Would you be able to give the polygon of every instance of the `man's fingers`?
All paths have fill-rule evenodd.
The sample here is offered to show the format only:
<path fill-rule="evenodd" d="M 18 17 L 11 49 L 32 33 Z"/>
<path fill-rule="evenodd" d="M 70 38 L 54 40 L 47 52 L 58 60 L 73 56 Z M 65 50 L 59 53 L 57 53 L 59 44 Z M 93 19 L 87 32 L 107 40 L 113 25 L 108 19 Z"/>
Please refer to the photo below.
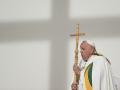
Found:
<path fill-rule="evenodd" d="M 76 70 L 78 67 L 75 63 L 73 66 L 73 70 Z"/>
<path fill-rule="evenodd" d="M 71 86 L 72 90 L 77 90 L 77 83 L 73 83 Z"/>
<path fill-rule="evenodd" d="M 79 66 L 75 65 L 73 67 L 74 72 L 75 71 L 80 71 L 80 70 Z"/>

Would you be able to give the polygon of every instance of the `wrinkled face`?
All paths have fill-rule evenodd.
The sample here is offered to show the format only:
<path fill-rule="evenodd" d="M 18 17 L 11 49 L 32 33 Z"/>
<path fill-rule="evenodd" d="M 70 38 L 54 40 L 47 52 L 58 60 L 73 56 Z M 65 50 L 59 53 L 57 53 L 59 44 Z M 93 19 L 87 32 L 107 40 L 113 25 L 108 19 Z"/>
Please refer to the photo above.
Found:
<path fill-rule="evenodd" d="M 81 51 L 80 50 L 81 53 L 81 57 L 82 55 L 83 60 L 87 61 L 88 59 L 92 54 L 94 50 L 94 48 L 86 42 L 82 42 L 84 43 L 81 43 L 80 47 Z"/>

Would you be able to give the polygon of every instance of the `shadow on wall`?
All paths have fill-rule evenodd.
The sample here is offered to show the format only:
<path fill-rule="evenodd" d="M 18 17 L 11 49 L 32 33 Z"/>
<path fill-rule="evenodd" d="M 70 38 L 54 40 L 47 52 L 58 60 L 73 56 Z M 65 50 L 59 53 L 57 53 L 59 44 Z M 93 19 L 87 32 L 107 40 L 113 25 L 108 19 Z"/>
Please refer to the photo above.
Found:
<path fill-rule="evenodd" d="M 21 41 L 44 40 L 50 40 L 52 44 L 51 51 L 51 56 L 50 61 L 51 59 L 50 70 L 50 82 L 49 80 L 50 86 L 50 90 L 67 90 L 67 68 L 67 64 L 70 62 L 67 60 L 68 50 L 68 42 L 70 38 L 69 35 L 70 33 L 74 32 L 74 25 L 77 23 L 75 22 L 80 23 L 81 29 L 81 31 L 83 31 L 88 34 L 87 35 L 86 37 L 109 37 L 119 36 L 120 34 L 120 18 L 108 18 L 90 19 L 84 19 L 74 20 L 70 20 L 68 16 L 69 11 L 68 4 L 68 0 L 58 0 L 60 1 L 54 0 L 53 3 L 53 10 L 52 10 L 53 17 L 50 21 L 42 22 L 38 21 L 26 22 L 7 23 L 1 23 L 0 26 L 0 42 L 17 42 Z"/>
<path fill-rule="evenodd" d="M 1 23 L 0 26 L 0 42 L 12 42 L 31 41 L 36 40 L 34 41 L 48 40 L 50 41 L 52 45 L 51 50 L 51 56 L 50 61 L 51 59 L 50 70 L 50 80 L 49 82 L 50 86 L 50 90 L 66 90 L 67 88 L 67 58 L 66 58 L 68 54 L 67 53 L 67 47 L 70 31 L 70 27 L 68 27 L 72 25 L 68 25 L 71 23 L 68 23 L 68 15 L 67 17 L 68 11 L 68 6 L 67 8 L 66 3 L 68 4 L 67 0 L 65 4 L 64 2 L 63 4 L 64 0 L 56 1 L 54 0 L 53 5 L 53 18 L 49 21 L 43 22 L 37 21 L 25 22 L 7 23 Z"/>
<path fill-rule="evenodd" d="M 120 27 L 120 17 L 106 17 L 104 18 L 82 18 L 78 21 L 80 21 L 81 30 L 85 32 L 86 32 L 88 38 L 89 37 L 119 37 L 120 35 L 120 29 L 119 31 Z M 79 20 L 73 20 L 74 22 Z"/>

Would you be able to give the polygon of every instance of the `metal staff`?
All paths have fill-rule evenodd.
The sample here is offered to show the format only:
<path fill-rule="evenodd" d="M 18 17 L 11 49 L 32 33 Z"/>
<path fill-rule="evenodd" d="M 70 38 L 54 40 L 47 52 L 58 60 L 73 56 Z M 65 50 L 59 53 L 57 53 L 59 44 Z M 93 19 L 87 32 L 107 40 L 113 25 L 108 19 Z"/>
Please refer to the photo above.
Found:
<path fill-rule="evenodd" d="M 78 51 L 79 53 L 78 49 L 79 41 L 79 36 L 85 35 L 85 33 L 80 33 L 79 23 L 78 25 L 77 23 L 76 28 L 76 33 L 74 34 L 69 35 L 72 36 L 76 36 L 76 47 L 74 52 L 75 54 L 74 64 L 78 65 Z M 74 72 L 74 77 L 73 82 L 77 83 L 78 84 L 79 84 L 79 80 L 80 76 L 79 78 Z"/>

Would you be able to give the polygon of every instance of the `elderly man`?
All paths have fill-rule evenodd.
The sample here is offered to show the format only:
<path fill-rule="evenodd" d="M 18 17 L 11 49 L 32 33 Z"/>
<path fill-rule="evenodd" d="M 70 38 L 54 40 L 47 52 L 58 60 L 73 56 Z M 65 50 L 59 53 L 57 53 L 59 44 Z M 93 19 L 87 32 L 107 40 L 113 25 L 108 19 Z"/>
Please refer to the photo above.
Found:
<path fill-rule="evenodd" d="M 83 60 L 80 62 L 80 66 L 75 65 L 74 64 L 73 69 L 75 73 L 79 78 L 80 75 L 79 85 L 76 85 L 78 84 L 73 82 L 71 86 L 72 90 L 115 90 L 113 83 L 111 70 L 110 68 L 110 64 L 109 60 L 102 55 L 98 54 L 96 51 L 94 43 L 92 41 L 86 40 L 87 41 L 83 41 L 80 46 L 81 51 L 80 52 Z"/>

